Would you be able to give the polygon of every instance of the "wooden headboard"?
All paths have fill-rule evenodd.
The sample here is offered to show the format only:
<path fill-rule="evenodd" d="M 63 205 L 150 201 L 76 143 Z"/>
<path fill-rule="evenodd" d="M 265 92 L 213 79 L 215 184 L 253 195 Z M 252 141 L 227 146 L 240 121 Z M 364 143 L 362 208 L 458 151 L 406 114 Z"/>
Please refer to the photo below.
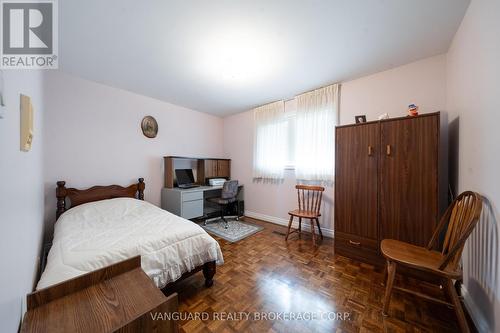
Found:
<path fill-rule="evenodd" d="M 56 191 L 57 203 L 56 220 L 67 210 L 71 208 L 85 203 L 102 200 L 123 197 L 129 197 L 144 200 L 144 194 L 145 184 L 143 178 L 139 178 L 138 183 L 125 187 L 117 185 L 101 186 L 96 186 L 86 189 L 65 188 L 65 181 L 58 181 Z M 71 204 L 67 206 L 67 198 L 69 198 Z"/>

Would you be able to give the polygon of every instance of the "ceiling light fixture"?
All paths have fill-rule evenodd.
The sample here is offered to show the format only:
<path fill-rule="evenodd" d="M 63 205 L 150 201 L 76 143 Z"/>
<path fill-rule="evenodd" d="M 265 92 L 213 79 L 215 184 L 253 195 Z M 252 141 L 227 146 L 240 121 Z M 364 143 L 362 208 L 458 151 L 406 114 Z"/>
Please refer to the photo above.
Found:
<path fill-rule="evenodd" d="M 275 73 L 278 65 L 277 61 L 278 55 L 273 43 L 271 43 L 266 35 L 260 35 L 254 30 L 250 30 L 229 28 L 221 30 L 217 33 L 213 33 L 200 44 L 199 61 L 201 71 L 208 79 L 217 81 L 223 84 L 252 84 L 259 83 Z"/>

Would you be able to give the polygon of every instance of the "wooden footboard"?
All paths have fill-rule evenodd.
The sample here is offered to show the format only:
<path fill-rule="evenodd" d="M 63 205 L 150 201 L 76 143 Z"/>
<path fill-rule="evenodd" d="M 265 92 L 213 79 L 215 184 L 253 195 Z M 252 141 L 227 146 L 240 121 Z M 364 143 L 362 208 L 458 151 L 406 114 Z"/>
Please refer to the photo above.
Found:
<path fill-rule="evenodd" d="M 177 294 L 173 294 L 167 297 L 161 292 L 141 268 L 141 258 L 137 256 L 97 270 L 32 293 L 27 296 L 27 310 L 21 328 L 21 333 L 36 332 L 131 332 L 159 332 L 174 333 L 178 332 L 178 322 L 168 316 L 178 312 L 178 301 Z"/>

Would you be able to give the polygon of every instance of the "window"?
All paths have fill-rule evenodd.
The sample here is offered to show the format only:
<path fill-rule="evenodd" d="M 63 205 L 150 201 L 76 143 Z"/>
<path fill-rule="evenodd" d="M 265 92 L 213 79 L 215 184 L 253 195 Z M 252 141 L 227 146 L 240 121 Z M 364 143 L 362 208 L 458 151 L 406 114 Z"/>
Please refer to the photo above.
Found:
<path fill-rule="evenodd" d="M 288 151 L 288 122 L 284 112 L 284 102 L 280 101 L 254 109 L 255 130 L 254 137 L 254 178 L 260 178 L 278 180 L 283 178 L 283 169 L 287 159 Z"/>
<path fill-rule="evenodd" d="M 296 178 L 302 180 L 309 180 L 329 183 L 333 182 L 334 170 L 334 144 L 335 126 L 337 122 L 338 106 L 338 85 L 333 85 L 316 90 L 300 95 L 296 97 L 297 104 L 295 134 L 295 167 Z"/>
<path fill-rule="evenodd" d="M 286 159 L 285 165 L 285 169 L 295 169 L 295 148 L 296 118 L 295 101 L 290 101 L 290 103 L 285 103 L 285 116 L 287 124 L 287 142 L 288 140 Z"/>
<path fill-rule="evenodd" d="M 276 179 L 283 179 L 283 172 L 285 168 L 294 168 L 297 180 L 307 180 L 321 182 L 332 182 L 334 170 L 334 130 L 337 122 L 338 108 L 338 85 L 333 85 L 297 96 L 292 103 L 288 103 L 289 108 L 285 111 L 285 105 L 283 101 L 273 103 L 254 109 L 255 124 L 254 143 L 254 178 Z"/>

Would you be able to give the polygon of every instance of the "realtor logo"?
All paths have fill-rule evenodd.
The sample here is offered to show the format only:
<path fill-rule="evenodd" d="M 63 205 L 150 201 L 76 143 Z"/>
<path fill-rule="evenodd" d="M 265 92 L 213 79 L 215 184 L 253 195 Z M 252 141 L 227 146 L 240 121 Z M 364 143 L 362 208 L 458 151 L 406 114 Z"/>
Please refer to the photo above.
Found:
<path fill-rule="evenodd" d="M 0 0 L 1 6 L 1 12 L 0 16 L 2 19 L 1 30 L 1 57 L 0 68 L 7 69 L 54 69 L 58 67 L 57 46 L 57 5 L 56 1 L 42 0 L 26 2 L 27 1 Z"/>

